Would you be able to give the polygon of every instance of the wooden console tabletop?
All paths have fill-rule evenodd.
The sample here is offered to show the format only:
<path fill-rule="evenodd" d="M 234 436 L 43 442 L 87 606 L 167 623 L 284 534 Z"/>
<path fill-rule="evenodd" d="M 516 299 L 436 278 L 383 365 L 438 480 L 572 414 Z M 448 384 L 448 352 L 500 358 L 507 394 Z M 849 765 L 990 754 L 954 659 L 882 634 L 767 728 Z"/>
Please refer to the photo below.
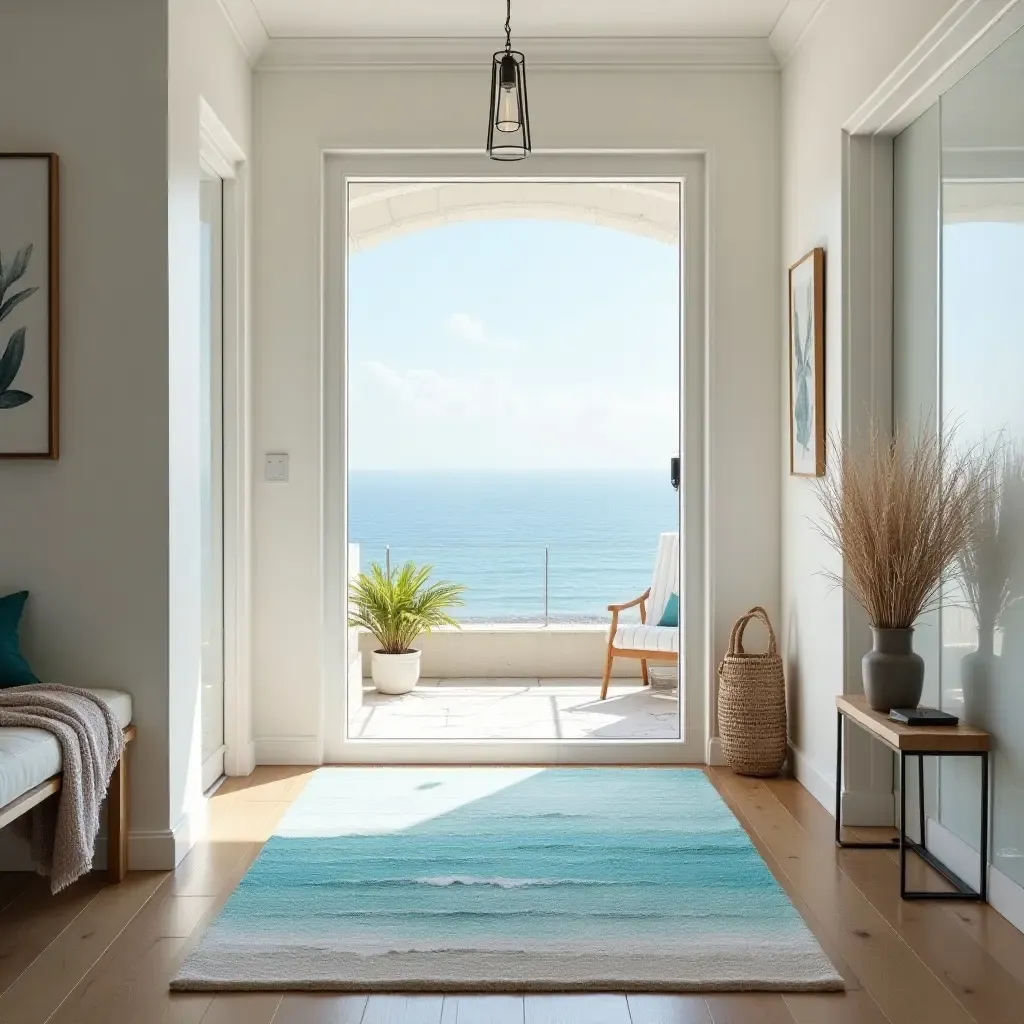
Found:
<path fill-rule="evenodd" d="M 925 751 L 931 753 L 954 752 L 984 752 L 990 750 L 990 735 L 980 729 L 962 724 L 955 726 L 907 726 L 890 720 L 887 713 L 872 711 L 863 695 L 836 696 L 836 704 L 839 711 L 893 750 L 910 752 Z"/>

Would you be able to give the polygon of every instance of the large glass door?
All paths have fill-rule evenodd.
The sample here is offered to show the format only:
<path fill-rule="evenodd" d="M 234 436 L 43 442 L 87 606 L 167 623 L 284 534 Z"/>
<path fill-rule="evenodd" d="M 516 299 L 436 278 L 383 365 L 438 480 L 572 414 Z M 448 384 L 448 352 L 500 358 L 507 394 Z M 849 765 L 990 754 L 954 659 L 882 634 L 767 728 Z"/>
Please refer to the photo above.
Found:
<path fill-rule="evenodd" d="M 201 726 L 202 782 L 205 791 L 224 774 L 224 601 L 223 578 L 223 391 L 222 368 L 223 334 L 223 181 L 204 164 L 201 168 L 200 191 L 201 240 L 200 279 L 201 345 L 201 405 L 200 476 L 202 577 L 202 657 Z"/>
<path fill-rule="evenodd" d="M 327 411 L 328 490 L 328 580 L 337 556 L 333 598 L 345 643 L 329 688 L 341 696 L 332 760 L 500 762 L 702 762 L 705 758 L 705 614 L 702 577 L 703 169 L 699 160 L 667 157 L 531 159 L 528 178 L 477 158 L 340 158 L 329 176 L 327 324 L 328 392 Z M 350 580 L 376 566 L 384 578 L 408 562 L 432 567 L 435 579 L 461 584 L 464 603 L 451 610 L 460 628 L 442 628 L 421 643 L 421 683 L 409 694 L 387 693 L 376 678 L 371 631 L 345 630 Z M 610 604 L 623 607 L 609 658 Z M 674 491 L 669 464 L 682 452 L 682 487 Z M 643 610 L 636 599 L 650 588 Z"/>

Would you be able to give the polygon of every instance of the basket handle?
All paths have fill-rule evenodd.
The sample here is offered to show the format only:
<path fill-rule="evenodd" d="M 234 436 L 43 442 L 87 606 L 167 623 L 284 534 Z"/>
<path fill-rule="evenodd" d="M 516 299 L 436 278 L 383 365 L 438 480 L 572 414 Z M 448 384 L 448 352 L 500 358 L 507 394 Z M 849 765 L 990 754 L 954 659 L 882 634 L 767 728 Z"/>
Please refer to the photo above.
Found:
<path fill-rule="evenodd" d="M 728 654 L 732 656 L 746 654 L 743 645 L 743 634 L 748 623 L 753 619 L 761 621 L 767 629 L 769 636 L 769 642 L 768 655 L 777 656 L 777 642 L 775 633 L 767 613 L 763 607 L 755 606 L 736 621 L 731 633 Z"/>

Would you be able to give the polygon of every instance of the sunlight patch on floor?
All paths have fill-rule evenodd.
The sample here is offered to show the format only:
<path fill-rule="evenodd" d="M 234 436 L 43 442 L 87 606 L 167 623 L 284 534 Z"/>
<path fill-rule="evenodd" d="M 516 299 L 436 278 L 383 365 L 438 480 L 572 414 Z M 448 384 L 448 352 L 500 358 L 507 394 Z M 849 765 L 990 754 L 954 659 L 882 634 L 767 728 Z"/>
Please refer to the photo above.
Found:
<path fill-rule="evenodd" d="M 490 796 L 542 772 L 543 767 L 497 768 L 475 767 L 471 770 L 447 768 L 424 769 L 334 768 L 325 767 L 319 770 L 310 780 L 300 799 L 290 807 L 277 827 L 275 835 L 286 838 L 318 838 L 351 835 L 380 835 L 400 832 Z M 344 786 L 337 785 L 337 779 L 343 779 Z"/>

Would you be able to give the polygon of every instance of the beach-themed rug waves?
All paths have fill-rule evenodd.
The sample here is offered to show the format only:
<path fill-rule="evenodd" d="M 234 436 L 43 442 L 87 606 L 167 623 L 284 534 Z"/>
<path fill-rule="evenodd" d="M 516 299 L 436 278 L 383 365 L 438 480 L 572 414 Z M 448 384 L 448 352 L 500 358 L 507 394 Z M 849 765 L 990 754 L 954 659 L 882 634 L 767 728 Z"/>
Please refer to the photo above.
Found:
<path fill-rule="evenodd" d="M 180 990 L 322 989 L 344 991 L 605 991 L 836 990 L 842 980 L 710 781 L 699 770 L 480 768 L 457 769 L 325 768 L 315 773 L 171 985 Z"/>

